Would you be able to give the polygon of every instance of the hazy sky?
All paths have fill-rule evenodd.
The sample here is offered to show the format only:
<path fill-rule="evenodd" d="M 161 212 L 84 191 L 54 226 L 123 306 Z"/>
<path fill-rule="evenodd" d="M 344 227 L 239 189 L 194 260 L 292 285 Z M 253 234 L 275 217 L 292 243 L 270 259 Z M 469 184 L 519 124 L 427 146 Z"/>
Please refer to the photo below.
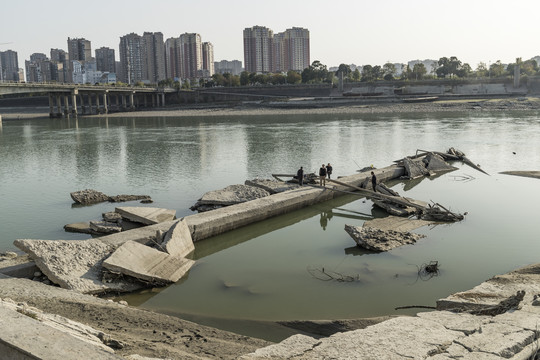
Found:
<path fill-rule="evenodd" d="M 95 49 L 104 46 L 115 49 L 118 61 L 118 46 L 120 37 L 132 32 L 142 35 L 143 31 L 162 32 L 165 39 L 185 33 L 199 33 L 203 41 L 213 43 L 215 60 L 243 60 L 243 29 L 257 25 L 269 27 L 276 33 L 294 27 L 302 27 L 310 30 L 311 61 L 318 60 L 329 67 L 337 66 L 341 63 L 361 65 L 382 65 L 387 62 L 404 63 L 411 60 L 438 59 L 442 57 L 456 56 L 475 70 L 479 62 L 514 62 L 517 56 L 525 60 L 540 54 L 540 27 L 536 19 L 540 11 L 540 0 L 509 1 L 505 0 L 458 0 L 448 1 L 426 0 L 388 0 L 384 1 L 344 0 L 327 1 L 319 0 L 208 0 L 204 1 L 172 0 L 118 0 L 64 1 L 23 0 L 19 1 L 2 1 L 0 8 L 0 51 L 11 49 L 18 52 L 19 66 L 24 68 L 24 63 L 34 51 L 50 55 L 50 48 L 67 49 L 67 37 L 82 37 L 91 41 L 93 56 Z"/>

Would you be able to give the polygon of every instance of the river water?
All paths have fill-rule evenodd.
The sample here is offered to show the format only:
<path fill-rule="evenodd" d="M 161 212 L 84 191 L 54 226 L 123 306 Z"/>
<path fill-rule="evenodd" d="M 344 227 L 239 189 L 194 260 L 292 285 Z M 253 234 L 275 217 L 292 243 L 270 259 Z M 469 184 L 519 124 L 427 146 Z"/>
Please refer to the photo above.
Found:
<path fill-rule="evenodd" d="M 414 245 L 400 247 L 384 254 L 359 250 L 344 229 L 344 224 L 361 225 L 367 219 L 384 215 L 367 200 L 348 195 L 196 243 L 195 264 L 186 278 L 171 286 L 123 296 L 132 305 L 159 311 L 245 334 L 279 340 L 285 332 L 271 328 L 265 321 L 311 319 L 341 319 L 414 313 L 420 310 L 393 310 L 400 306 L 421 305 L 434 306 L 437 299 L 472 287 L 491 277 L 540 260 L 540 243 L 537 229 L 540 180 L 499 174 L 507 170 L 540 170 L 540 122 L 537 112 L 463 113 L 441 113 L 244 116 L 157 118 L 113 118 L 45 119 L 6 121 L 0 126 L 0 250 L 14 250 L 13 241 L 18 238 L 87 240 L 88 235 L 63 232 L 64 224 L 101 218 L 103 212 L 114 210 L 114 204 L 107 203 L 84 207 L 73 206 L 69 192 L 91 188 L 110 194 L 145 194 L 151 196 L 155 203 L 147 205 L 132 202 L 121 205 L 162 207 L 176 210 L 178 218 L 191 214 L 190 208 L 203 193 L 254 178 L 270 178 L 271 173 L 295 173 L 299 167 L 316 172 L 322 163 L 332 163 L 335 176 L 348 175 L 365 166 L 383 167 L 419 149 L 445 151 L 450 147 L 459 148 L 491 175 L 486 175 L 458 163 L 459 170 L 434 178 L 388 184 L 402 195 L 426 201 L 436 201 L 455 211 L 468 214 L 461 223 L 421 228 L 415 231 L 427 236 Z M 418 266 L 438 260 L 440 273 L 431 279 L 418 277 Z M 327 273 L 347 277 L 348 281 L 322 279 L 321 270 Z"/>

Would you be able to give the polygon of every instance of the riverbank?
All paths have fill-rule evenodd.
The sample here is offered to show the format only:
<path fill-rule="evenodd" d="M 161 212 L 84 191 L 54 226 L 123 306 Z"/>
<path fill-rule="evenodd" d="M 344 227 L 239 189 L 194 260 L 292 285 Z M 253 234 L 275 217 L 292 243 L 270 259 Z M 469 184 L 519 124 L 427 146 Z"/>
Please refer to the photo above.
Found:
<path fill-rule="evenodd" d="M 204 104 L 172 105 L 161 108 L 124 112 L 115 112 L 107 114 L 90 115 L 94 117 L 189 117 L 233 116 L 277 115 L 314 114 L 362 114 L 375 113 L 379 114 L 390 113 L 416 113 L 468 111 L 476 112 L 483 111 L 521 111 L 540 110 L 540 98 L 532 97 L 505 97 L 501 98 L 459 98 L 455 99 L 449 98 L 431 102 L 419 103 L 408 103 L 398 102 L 394 99 L 387 99 L 377 102 L 367 102 L 359 99 L 327 98 L 290 99 L 286 101 L 248 102 L 225 104 Z M 17 107 L 0 107 L 0 113 L 4 120 L 11 120 L 35 118 L 48 118 L 48 107 L 27 108 Z"/>

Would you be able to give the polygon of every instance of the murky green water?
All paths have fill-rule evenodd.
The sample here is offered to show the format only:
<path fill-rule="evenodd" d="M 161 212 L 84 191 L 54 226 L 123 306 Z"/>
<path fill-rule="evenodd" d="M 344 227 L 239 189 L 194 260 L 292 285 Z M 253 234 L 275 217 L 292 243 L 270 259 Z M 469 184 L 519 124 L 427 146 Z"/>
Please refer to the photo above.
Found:
<path fill-rule="evenodd" d="M 209 118 L 87 118 L 64 120 L 5 121 L 0 129 L 0 250 L 13 250 L 12 241 L 18 238 L 56 239 L 85 239 L 89 236 L 63 232 L 64 224 L 100 218 L 102 212 L 114 210 L 114 204 L 101 204 L 88 207 L 73 207 L 69 192 L 91 188 L 110 194 L 149 194 L 154 200 L 152 206 L 176 209 L 178 217 L 192 214 L 189 208 L 205 192 L 256 177 L 269 178 L 271 173 L 292 173 L 299 167 L 314 171 L 323 163 L 332 162 L 335 176 L 352 174 L 360 167 L 371 165 L 382 167 L 419 149 L 443 151 L 452 146 L 463 151 L 492 175 L 487 176 L 458 163 L 459 170 L 436 178 L 413 182 L 397 182 L 390 184 L 401 194 L 427 201 L 433 200 L 459 212 L 469 212 L 462 223 L 423 228 L 416 231 L 428 235 L 416 244 L 378 254 L 359 250 L 343 229 L 345 224 L 360 225 L 372 216 L 384 216 L 369 202 L 354 196 L 346 196 L 243 228 L 196 244 L 194 257 L 197 261 L 186 278 L 171 286 L 124 297 L 132 304 L 248 334 L 275 339 L 280 337 L 257 321 L 352 318 L 413 313 L 419 310 L 395 311 L 394 307 L 412 305 L 434 305 L 437 299 L 472 287 L 494 275 L 540 260 L 540 240 L 537 229 L 540 180 L 500 175 L 501 170 L 540 170 L 540 124 L 538 113 L 521 113 L 487 114 L 446 113 L 442 114 L 279 116 L 252 116 Z M 418 278 L 418 266 L 434 260 L 440 263 L 440 275 L 429 280 Z M 349 282 L 319 280 L 321 268 L 336 274 L 352 276 L 356 281 Z"/>

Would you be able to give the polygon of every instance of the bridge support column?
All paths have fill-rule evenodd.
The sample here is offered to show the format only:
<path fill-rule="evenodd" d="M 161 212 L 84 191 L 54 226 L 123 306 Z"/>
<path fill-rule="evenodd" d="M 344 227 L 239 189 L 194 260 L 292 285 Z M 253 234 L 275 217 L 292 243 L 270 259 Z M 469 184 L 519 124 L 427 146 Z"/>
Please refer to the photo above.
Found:
<path fill-rule="evenodd" d="M 130 98 L 130 109 L 133 110 L 135 109 L 134 97 L 134 93 L 133 92 L 129 94 Z"/>
<path fill-rule="evenodd" d="M 122 99 L 122 110 L 125 111 L 127 110 L 127 105 L 126 102 L 127 104 L 126 96 L 128 95 L 121 95 Z"/>
<path fill-rule="evenodd" d="M 88 93 L 88 97 L 89 109 L 88 114 L 92 115 L 93 111 L 92 100 L 92 93 Z"/>
<path fill-rule="evenodd" d="M 68 95 L 64 94 L 64 112 L 63 112 L 65 117 L 68 117 L 69 115 L 69 100 Z"/>
<path fill-rule="evenodd" d="M 119 96 L 120 95 L 116 94 L 116 111 L 119 111 L 120 110 L 119 101 Z"/>
<path fill-rule="evenodd" d="M 54 114 L 53 110 L 54 106 L 52 94 L 50 93 L 48 94 L 49 106 L 49 117 L 52 118 L 54 117 Z"/>
<path fill-rule="evenodd" d="M 152 100 L 152 107 L 156 107 L 156 97 L 153 93 L 151 96 Z"/>
<path fill-rule="evenodd" d="M 164 107 L 165 107 L 165 93 L 163 93 L 161 94 L 161 98 L 162 102 L 161 100 L 161 106 Z"/>
<path fill-rule="evenodd" d="M 96 114 L 100 114 L 101 113 L 100 104 L 99 94 L 96 93 L 95 96 L 96 94 Z"/>
<path fill-rule="evenodd" d="M 143 95 L 144 107 L 146 108 L 148 107 L 147 102 L 147 95 L 145 94 Z"/>
<path fill-rule="evenodd" d="M 106 91 L 103 95 L 103 105 L 104 113 L 107 114 L 108 114 L 108 110 L 107 97 L 107 93 Z"/>
<path fill-rule="evenodd" d="M 81 113 L 84 114 L 85 114 L 85 108 L 84 99 L 83 95 L 79 93 L 78 98 L 79 96 L 79 101 L 81 105 Z"/>
<path fill-rule="evenodd" d="M 77 97 L 75 92 L 74 90 L 71 94 L 72 109 L 71 113 L 77 116 L 78 112 L 77 105 Z"/>
<path fill-rule="evenodd" d="M 56 96 L 56 108 L 55 117 L 61 117 L 62 115 L 61 97 L 60 96 L 58 93 Z"/>

